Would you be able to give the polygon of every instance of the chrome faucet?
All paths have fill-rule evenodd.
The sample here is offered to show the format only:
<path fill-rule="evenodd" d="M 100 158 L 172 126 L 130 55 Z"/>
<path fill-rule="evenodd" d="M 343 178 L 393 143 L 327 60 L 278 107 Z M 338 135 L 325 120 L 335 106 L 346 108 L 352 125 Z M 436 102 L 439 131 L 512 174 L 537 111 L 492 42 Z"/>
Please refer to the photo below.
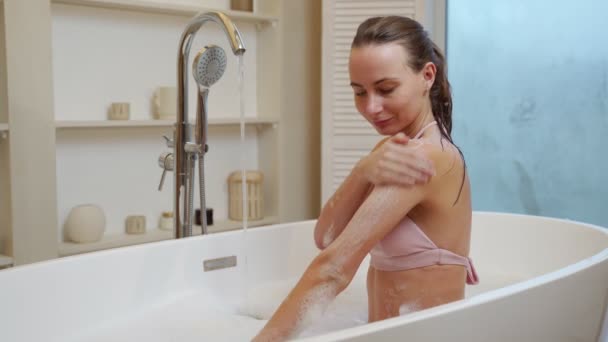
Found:
<path fill-rule="evenodd" d="M 245 49 L 239 30 L 225 14 L 218 12 L 208 12 L 199 14 L 188 23 L 181 37 L 178 54 L 177 75 L 177 115 L 173 139 L 165 137 L 168 147 L 173 147 L 173 152 L 164 152 L 159 159 L 159 163 L 163 171 L 159 191 L 162 187 L 166 171 L 174 171 L 174 220 L 175 238 L 191 236 L 194 214 L 193 209 L 194 177 L 196 160 L 199 159 L 199 177 L 201 201 L 201 219 L 202 233 L 206 235 L 207 231 L 204 177 L 204 154 L 208 151 L 207 138 L 207 98 L 209 90 L 209 86 L 220 78 L 226 66 L 225 55 L 222 49 L 216 46 L 207 46 L 197 54 L 193 65 L 194 77 L 199 87 L 197 106 L 196 122 L 194 126 L 188 122 L 188 84 L 187 63 L 192 42 L 199 29 L 208 21 L 212 21 L 220 25 L 228 38 L 232 50 L 235 56 L 244 55 Z"/>

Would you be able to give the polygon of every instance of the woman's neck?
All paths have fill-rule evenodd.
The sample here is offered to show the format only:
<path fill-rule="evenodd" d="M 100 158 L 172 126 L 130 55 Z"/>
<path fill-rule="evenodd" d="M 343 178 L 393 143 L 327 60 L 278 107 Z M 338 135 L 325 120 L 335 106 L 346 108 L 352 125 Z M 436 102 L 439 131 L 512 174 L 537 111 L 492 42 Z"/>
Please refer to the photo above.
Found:
<path fill-rule="evenodd" d="M 419 114 L 413 122 L 405 128 L 403 132 L 409 137 L 412 138 L 422 130 L 426 126 L 435 120 L 431 108 Z"/>

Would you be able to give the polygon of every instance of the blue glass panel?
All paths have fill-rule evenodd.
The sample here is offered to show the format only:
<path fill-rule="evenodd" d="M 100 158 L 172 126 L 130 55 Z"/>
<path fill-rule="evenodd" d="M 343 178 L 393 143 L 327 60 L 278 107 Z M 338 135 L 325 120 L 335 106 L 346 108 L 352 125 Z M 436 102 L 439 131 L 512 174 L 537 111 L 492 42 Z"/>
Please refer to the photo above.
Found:
<path fill-rule="evenodd" d="M 473 191 L 474 210 L 502 211 L 568 218 L 608 226 L 608 35 L 608 2 L 603 0 L 571 1 L 525 0 L 509 1 L 468 0 L 464 1 L 448 1 L 447 46 L 449 77 L 453 88 L 454 106 L 454 140 L 463 149 L 468 165 Z"/>

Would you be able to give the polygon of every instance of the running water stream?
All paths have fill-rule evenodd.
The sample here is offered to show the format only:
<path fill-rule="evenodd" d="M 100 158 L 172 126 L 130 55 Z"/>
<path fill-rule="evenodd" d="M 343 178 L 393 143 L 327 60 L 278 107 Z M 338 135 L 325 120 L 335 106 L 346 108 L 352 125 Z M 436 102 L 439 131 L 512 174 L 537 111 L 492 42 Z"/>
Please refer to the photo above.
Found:
<path fill-rule="evenodd" d="M 241 165 L 242 195 L 242 214 L 243 228 L 245 232 L 247 231 L 248 208 L 247 204 L 248 200 L 246 177 L 246 157 L 245 122 L 245 107 L 244 84 L 244 55 L 237 55 L 238 67 L 238 92 L 239 100 L 240 122 L 241 155 Z"/>
<path fill-rule="evenodd" d="M 244 55 L 237 55 L 238 71 L 238 78 L 237 82 L 238 90 L 238 95 L 240 118 L 240 131 L 241 153 L 241 179 L 242 185 L 241 189 L 242 199 L 242 223 L 243 227 L 241 244 L 243 253 L 241 260 L 236 261 L 241 264 L 241 284 L 242 288 L 241 293 L 241 302 L 246 302 L 249 300 L 248 296 L 250 295 L 247 284 L 249 283 L 248 268 L 247 258 L 248 258 L 250 247 L 247 238 L 247 226 L 248 220 L 247 200 L 246 167 L 246 158 L 245 119 L 244 73 Z"/>

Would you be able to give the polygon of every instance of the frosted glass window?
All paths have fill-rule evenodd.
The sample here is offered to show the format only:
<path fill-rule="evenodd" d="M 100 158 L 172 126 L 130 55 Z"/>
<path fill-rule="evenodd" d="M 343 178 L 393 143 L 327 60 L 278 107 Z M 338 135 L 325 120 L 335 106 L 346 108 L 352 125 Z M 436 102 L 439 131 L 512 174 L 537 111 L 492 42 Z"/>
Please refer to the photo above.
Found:
<path fill-rule="evenodd" d="M 447 49 L 449 76 L 453 88 L 454 106 L 454 138 L 465 154 L 473 190 L 473 205 L 475 210 L 510 212 L 567 218 L 608 226 L 608 157 L 606 136 L 608 132 L 608 21 L 604 18 L 608 12 L 608 1 L 594 0 L 575 2 L 541 0 L 527 1 L 506 1 L 468 0 L 464 1 L 448 1 L 447 16 Z"/>

